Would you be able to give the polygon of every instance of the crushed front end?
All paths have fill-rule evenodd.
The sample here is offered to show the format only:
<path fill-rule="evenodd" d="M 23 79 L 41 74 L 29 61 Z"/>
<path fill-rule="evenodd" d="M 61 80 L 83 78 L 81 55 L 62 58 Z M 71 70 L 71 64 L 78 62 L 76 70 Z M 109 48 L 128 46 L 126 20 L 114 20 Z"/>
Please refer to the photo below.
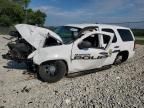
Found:
<path fill-rule="evenodd" d="M 31 60 L 29 60 L 28 61 L 27 56 L 35 50 L 37 50 L 24 39 L 23 38 L 19 32 L 17 31 L 12 31 L 9 33 L 10 37 L 8 40 L 10 40 L 10 41 L 7 45 L 9 49 L 8 53 L 1 56 L 4 57 L 2 58 L 9 60 L 13 60 L 17 62 L 26 62 L 24 63 L 28 62 L 31 62 Z"/>

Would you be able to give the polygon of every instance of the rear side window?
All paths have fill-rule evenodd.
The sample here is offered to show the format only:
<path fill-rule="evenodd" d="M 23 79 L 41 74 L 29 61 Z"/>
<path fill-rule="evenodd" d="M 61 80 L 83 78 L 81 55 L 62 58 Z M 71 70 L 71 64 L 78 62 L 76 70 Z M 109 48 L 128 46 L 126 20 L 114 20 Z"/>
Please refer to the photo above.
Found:
<path fill-rule="evenodd" d="M 129 30 L 119 29 L 118 30 L 118 31 L 120 35 L 122 40 L 125 41 L 133 41 L 133 38 L 131 32 Z"/>
<path fill-rule="evenodd" d="M 112 43 L 113 43 L 117 42 L 117 38 L 114 31 L 111 29 L 102 29 L 102 31 L 107 32 L 114 33 L 114 37 L 112 41 Z M 105 39 L 104 38 L 104 40 L 105 40 Z"/>
<path fill-rule="evenodd" d="M 110 40 L 110 37 L 106 35 L 103 35 L 103 38 L 104 44 L 108 44 Z"/>

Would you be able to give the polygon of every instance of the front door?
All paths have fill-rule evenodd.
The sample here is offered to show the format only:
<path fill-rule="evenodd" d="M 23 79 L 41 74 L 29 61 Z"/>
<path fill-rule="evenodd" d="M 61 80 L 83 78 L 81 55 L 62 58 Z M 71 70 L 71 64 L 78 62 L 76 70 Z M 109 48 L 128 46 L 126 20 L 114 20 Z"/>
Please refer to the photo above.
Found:
<path fill-rule="evenodd" d="M 72 52 L 72 56 L 71 61 L 72 59 L 71 63 L 72 61 L 72 67 L 75 72 L 80 71 L 92 69 L 101 67 L 102 66 L 103 66 L 104 61 L 108 58 L 109 54 L 107 48 L 112 40 L 111 38 L 112 36 L 113 35 L 105 32 L 90 32 L 92 33 L 88 33 L 83 36 L 79 39 L 75 41 L 73 47 Z M 102 35 L 105 34 L 109 40 L 109 43 L 107 43 L 106 47 L 101 47 L 101 40 L 100 36 Z M 79 47 L 80 43 L 81 44 L 83 43 L 88 43 L 86 44 L 90 43 L 89 47 L 86 47 L 84 44 L 83 46 L 85 47 Z"/>

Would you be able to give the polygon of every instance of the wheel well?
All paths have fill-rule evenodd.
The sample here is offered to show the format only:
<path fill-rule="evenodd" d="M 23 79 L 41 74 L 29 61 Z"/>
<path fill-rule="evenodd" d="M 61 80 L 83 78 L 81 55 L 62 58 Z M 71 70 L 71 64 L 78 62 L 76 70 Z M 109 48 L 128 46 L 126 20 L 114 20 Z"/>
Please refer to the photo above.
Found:
<path fill-rule="evenodd" d="M 65 63 L 67 71 L 66 69 L 67 72 L 66 73 L 67 76 L 69 70 L 67 62 L 64 60 L 60 60 L 63 61 Z"/>
<path fill-rule="evenodd" d="M 62 61 L 65 63 L 66 67 L 67 71 L 66 69 L 67 73 L 65 74 L 67 74 L 69 70 L 67 62 L 64 60 L 49 60 L 51 61 L 46 61 L 40 64 L 41 65 L 43 65 L 49 62 Z"/>
<path fill-rule="evenodd" d="M 122 62 L 124 62 L 128 59 L 129 55 L 129 52 L 127 51 L 123 51 L 121 52 L 117 55 L 122 55 Z"/>

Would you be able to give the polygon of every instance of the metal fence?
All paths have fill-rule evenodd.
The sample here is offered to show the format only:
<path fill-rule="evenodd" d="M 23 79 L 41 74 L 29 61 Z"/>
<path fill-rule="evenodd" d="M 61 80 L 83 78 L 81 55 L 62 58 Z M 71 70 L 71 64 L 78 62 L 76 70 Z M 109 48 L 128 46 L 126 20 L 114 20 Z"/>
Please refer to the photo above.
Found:
<path fill-rule="evenodd" d="M 144 29 L 144 21 L 137 21 L 133 22 L 127 22 L 113 23 L 105 23 L 107 24 L 118 25 L 128 27 L 134 29 Z"/>

